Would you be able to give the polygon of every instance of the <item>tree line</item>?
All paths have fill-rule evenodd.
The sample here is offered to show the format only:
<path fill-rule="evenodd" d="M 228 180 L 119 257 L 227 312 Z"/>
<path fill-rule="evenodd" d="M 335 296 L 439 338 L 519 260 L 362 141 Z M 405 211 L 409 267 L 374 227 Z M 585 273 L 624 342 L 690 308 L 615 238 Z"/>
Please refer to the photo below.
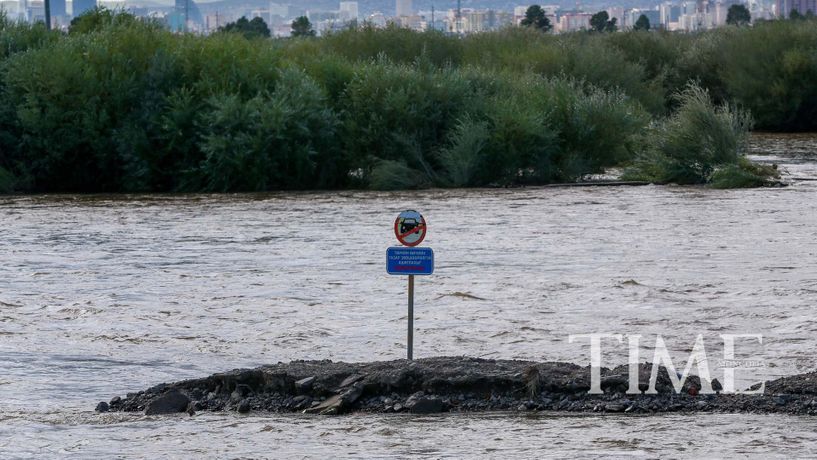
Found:
<path fill-rule="evenodd" d="M 777 172 L 749 163 L 744 156 L 748 129 L 793 131 L 817 129 L 817 31 L 812 20 L 778 21 L 690 34 L 659 32 L 581 33 L 556 36 L 524 27 L 458 38 L 435 32 L 420 33 L 394 27 L 383 29 L 362 26 L 316 38 L 284 40 L 252 39 L 227 31 L 207 37 L 171 33 L 155 23 L 115 19 L 64 34 L 2 19 L 0 23 L 0 190 L 36 192 L 247 191 L 309 189 L 497 186 L 574 181 L 613 166 L 623 167 L 628 177 L 664 182 L 711 184 L 715 186 L 750 186 L 766 184 Z"/>
<path fill-rule="evenodd" d="M 549 32 L 553 30 L 553 26 L 546 14 L 544 9 L 539 5 L 531 5 L 526 11 L 524 18 L 521 20 L 520 25 L 524 27 L 529 27 L 544 32 Z M 614 32 L 618 31 L 619 27 L 617 23 L 617 18 L 610 18 L 608 11 L 599 11 L 591 16 L 589 23 L 590 26 L 589 31 L 598 32 Z M 747 7 L 741 4 L 734 4 L 729 7 L 725 24 L 737 26 L 743 26 L 748 25 L 751 21 L 751 15 Z M 633 25 L 632 29 L 638 31 L 648 31 L 653 27 L 648 18 L 645 14 L 641 14 Z M 797 19 L 801 17 L 796 10 L 792 10 L 792 19 Z"/>

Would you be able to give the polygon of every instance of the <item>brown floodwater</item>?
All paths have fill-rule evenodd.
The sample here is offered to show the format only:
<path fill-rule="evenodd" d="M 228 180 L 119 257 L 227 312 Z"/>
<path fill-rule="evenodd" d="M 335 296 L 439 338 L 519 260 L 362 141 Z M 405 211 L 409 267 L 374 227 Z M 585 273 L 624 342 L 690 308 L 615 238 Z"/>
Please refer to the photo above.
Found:
<path fill-rule="evenodd" d="M 761 334 L 764 341 L 738 340 L 739 381 L 743 383 L 817 369 L 817 267 L 817 135 L 757 134 L 752 141 L 752 157 L 759 161 L 778 164 L 789 187 L 739 190 L 671 186 L 449 190 L 397 192 L 331 192 L 242 195 L 0 196 L 0 453 L 4 457 L 218 456 L 467 457 L 632 455 L 650 457 L 749 455 L 814 455 L 817 448 L 813 419 L 786 416 L 724 415 L 632 417 L 500 414 L 424 416 L 354 416 L 335 418 L 269 415 L 203 414 L 191 418 L 92 413 L 96 402 L 161 383 L 235 368 L 296 359 L 367 361 L 401 358 L 405 355 L 406 280 L 385 273 L 385 249 L 395 244 L 392 221 L 405 207 L 422 211 L 430 226 L 424 245 L 435 248 L 436 274 L 417 279 L 414 356 L 460 355 L 590 363 L 588 341 L 568 342 L 569 334 L 608 333 L 642 336 L 642 360 L 651 359 L 655 337 L 661 335 L 681 368 L 698 334 L 703 334 L 712 374 L 722 375 L 722 334 Z M 605 366 L 626 363 L 627 346 L 605 342 Z"/>

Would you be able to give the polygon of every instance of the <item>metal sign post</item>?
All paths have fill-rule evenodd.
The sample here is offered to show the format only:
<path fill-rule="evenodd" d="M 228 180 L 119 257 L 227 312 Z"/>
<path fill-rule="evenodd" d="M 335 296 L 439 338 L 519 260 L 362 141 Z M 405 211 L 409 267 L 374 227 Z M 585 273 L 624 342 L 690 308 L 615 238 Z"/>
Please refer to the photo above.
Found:
<path fill-rule="evenodd" d="M 414 275 L 408 275 L 408 318 L 407 341 L 407 360 L 413 360 L 413 346 L 414 300 Z"/>
<path fill-rule="evenodd" d="M 414 293 L 415 275 L 431 275 L 434 270 L 434 253 L 431 248 L 421 247 L 414 247 L 421 243 L 427 234 L 427 225 L 424 218 L 417 211 L 405 211 L 397 217 L 394 226 L 395 236 L 404 247 L 391 247 L 387 249 L 387 273 L 393 275 L 408 275 L 408 315 L 407 338 L 407 360 L 413 360 L 414 316 Z"/>

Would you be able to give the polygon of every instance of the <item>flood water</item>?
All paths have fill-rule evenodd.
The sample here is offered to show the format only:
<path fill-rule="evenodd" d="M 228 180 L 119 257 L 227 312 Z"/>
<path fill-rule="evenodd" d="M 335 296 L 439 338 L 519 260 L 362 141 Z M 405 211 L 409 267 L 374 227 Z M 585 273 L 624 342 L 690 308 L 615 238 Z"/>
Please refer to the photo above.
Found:
<path fill-rule="evenodd" d="M 817 455 L 817 435 L 813 419 L 787 416 L 723 415 L 627 417 L 510 414 L 322 417 L 220 414 L 171 417 L 92 413 L 95 403 L 163 382 L 202 376 L 229 369 L 297 359 L 368 361 L 405 357 L 406 279 L 385 274 L 385 248 L 396 244 L 391 226 L 399 210 L 420 209 L 430 225 L 425 244 L 435 249 L 436 273 L 417 280 L 414 357 L 456 355 L 590 363 L 588 340 L 569 342 L 569 334 L 610 333 L 641 336 L 641 360 L 651 360 L 656 336 L 661 335 L 681 368 L 698 334 L 703 335 L 713 376 L 722 376 L 723 334 L 761 334 L 764 340 L 737 340 L 738 381 L 750 382 L 817 369 L 817 267 L 817 136 L 755 135 L 752 152 L 754 159 L 779 164 L 790 187 L 727 191 L 675 186 L 437 190 L 390 193 L 360 192 L 289 193 L 256 195 L 51 196 L 0 197 L 0 456 L 5 457 L 357 457 L 521 457 L 624 455 L 655 457 L 746 455 L 791 457 Z M 604 350 L 605 366 L 626 363 L 628 345 L 607 341 Z"/>

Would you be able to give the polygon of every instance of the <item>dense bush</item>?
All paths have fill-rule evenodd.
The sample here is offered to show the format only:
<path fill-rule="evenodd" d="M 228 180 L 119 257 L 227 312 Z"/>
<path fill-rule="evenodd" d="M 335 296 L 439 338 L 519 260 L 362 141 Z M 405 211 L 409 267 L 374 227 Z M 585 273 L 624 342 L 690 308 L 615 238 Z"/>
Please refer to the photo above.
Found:
<path fill-rule="evenodd" d="M 390 61 L 403 64 L 413 64 L 419 57 L 438 66 L 460 63 L 462 54 L 462 42 L 457 39 L 453 39 L 438 31 L 431 31 L 424 33 L 418 33 L 392 24 L 383 29 L 377 29 L 370 25 L 350 28 L 346 30 L 333 33 L 321 39 L 320 48 L 330 54 L 335 54 L 354 61 L 370 61 L 382 55 L 387 56 Z M 297 41 L 294 46 L 298 46 Z"/>
<path fill-rule="evenodd" d="M 735 188 L 746 188 L 766 186 L 774 182 L 775 179 L 779 178 L 779 173 L 774 165 L 770 166 L 753 163 L 744 157 L 739 159 L 737 163 L 722 166 L 714 171 L 710 179 L 709 185 L 714 188 L 726 189 Z"/>
<path fill-rule="evenodd" d="M 677 111 L 665 121 L 655 123 L 644 137 L 645 149 L 637 158 L 634 165 L 625 174 L 625 178 L 655 181 L 660 183 L 697 184 L 711 183 L 722 188 L 763 185 L 775 172 L 754 165 L 745 158 L 748 132 L 752 122 L 747 112 L 724 105 L 716 106 L 712 101 L 707 91 L 693 84 L 678 95 L 680 105 Z"/>
<path fill-rule="evenodd" d="M 32 190 L 61 191 L 199 190 L 207 179 L 198 173 L 202 166 L 204 134 L 196 122 L 205 115 L 211 96 L 235 93 L 245 100 L 274 89 L 280 70 L 276 51 L 266 46 L 248 46 L 246 39 L 231 35 L 201 39 L 192 36 L 177 37 L 152 25 L 142 23 L 105 27 L 99 32 L 66 37 L 47 46 L 10 56 L 3 68 L 3 101 L 0 117 L 7 129 L 0 145 L 6 159 L 0 165 L 12 166 Z"/>
<path fill-rule="evenodd" d="M 398 28 L 355 27 L 320 39 L 248 40 L 238 34 L 175 35 L 151 22 L 121 20 L 99 9 L 68 35 L 46 31 L 43 26 L 14 23 L 0 16 L 0 191 L 222 191 L 358 187 L 393 188 L 529 184 L 576 180 L 614 165 L 633 164 L 630 173 L 655 180 L 733 186 L 762 183 L 771 172 L 749 163 L 740 155 L 747 124 L 741 110 L 749 110 L 761 129 L 817 130 L 817 29 L 813 20 L 766 22 L 750 28 L 726 28 L 698 34 L 633 33 L 548 35 L 523 27 L 459 38 L 436 32 L 418 33 Z M 690 80 L 707 90 L 686 89 Z"/>
<path fill-rule="evenodd" d="M 335 115 L 325 104 L 323 91 L 309 77 L 298 71 L 288 70 L 283 73 L 274 91 L 260 94 L 245 101 L 237 94 L 226 94 L 212 97 L 199 121 L 200 147 L 204 156 L 200 169 L 202 189 L 214 191 L 255 191 L 302 188 L 304 183 L 314 187 L 337 186 L 344 171 L 338 161 L 337 147 L 334 143 L 338 121 Z"/>
<path fill-rule="evenodd" d="M 71 20 L 69 30 L 69 34 L 80 34 L 96 32 L 112 26 L 125 26 L 141 21 L 136 16 L 123 10 L 117 9 L 112 10 L 101 6 L 98 6 L 79 15 Z M 158 23 L 153 24 L 158 27 Z"/>
<path fill-rule="evenodd" d="M 806 131 L 817 130 L 817 21 L 807 21 L 774 21 L 753 28 L 747 33 L 743 29 L 734 31 L 734 39 L 722 41 L 721 57 L 718 73 L 729 99 L 750 109 L 761 129 Z"/>
<path fill-rule="evenodd" d="M 598 89 L 587 89 L 580 83 L 560 78 L 543 78 L 535 76 L 520 79 L 506 75 L 495 83 L 492 92 L 484 92 L 480 98 L 484 103 L 459 119 L 457 125 L 449 132 L 447 144 L 438 153 L 442 175 L 439 183 L 460 186 L 487 185 L 491 184 L 540 183 L 575 180 L 586 174 L 600 171 L 632 157 L 631 144 L 626 140 L 635 136 L 646 123 L 648 119 L 640 107 L 620 94 Z"/>
<path fill-rule="evenodd" d="M 14 191 L 16 184 L 16 179 L 11 173 L 4 169 L 5 168 L 0 167 L 0 193 L 9 193 Z"/>

